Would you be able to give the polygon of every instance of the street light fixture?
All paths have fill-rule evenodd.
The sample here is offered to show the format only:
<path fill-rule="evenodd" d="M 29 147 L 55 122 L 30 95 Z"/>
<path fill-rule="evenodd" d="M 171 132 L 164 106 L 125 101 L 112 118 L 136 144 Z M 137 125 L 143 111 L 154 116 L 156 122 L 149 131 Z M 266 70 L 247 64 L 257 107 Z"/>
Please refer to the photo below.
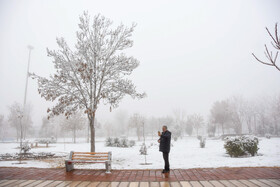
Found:
<path fill-rule="evenodd" d="M 31 50 L 35 49 L 34 48 L 33 46 L 29 45 L 27 47 L 29 51 L 28 62 L 26 78 L 25 90 L 24 97 L 23 109 L 22 111 L 18 111 L 18 117 L 20 121 L 20 130 L 21 128 L 20 135 L 20 160 L 18 164 L 22 164 L 25 162 L 21 162 L 22 158 L 22 145 L 23 131 L 23 127 L 22 120 L 25 114 L 26 99 L 27 95 L 28 80 L 29 76 L 30 59 L 31 57 Z"/>

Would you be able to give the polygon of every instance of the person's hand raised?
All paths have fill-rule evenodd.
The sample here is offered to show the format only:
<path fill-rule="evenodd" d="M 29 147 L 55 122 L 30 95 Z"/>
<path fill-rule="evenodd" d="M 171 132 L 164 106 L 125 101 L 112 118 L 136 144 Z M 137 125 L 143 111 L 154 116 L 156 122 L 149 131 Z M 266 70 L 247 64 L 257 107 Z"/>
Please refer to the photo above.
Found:
<path fill-rule="evenodd" d="M 158 136 L 161 136 L 161 132 L 159 130 L 158 132 Z"/>

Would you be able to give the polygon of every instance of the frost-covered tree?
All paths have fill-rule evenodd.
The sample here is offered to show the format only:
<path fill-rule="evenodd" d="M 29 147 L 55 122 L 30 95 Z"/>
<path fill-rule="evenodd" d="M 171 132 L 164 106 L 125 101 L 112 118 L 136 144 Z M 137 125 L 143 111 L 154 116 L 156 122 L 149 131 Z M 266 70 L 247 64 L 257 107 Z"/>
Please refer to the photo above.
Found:
<path fill-rule="evenodd" d="M 196 133 L 198 137 L 198 132 L 201 127 L 202 129 L 202 127 L 204 124 L 204 119 L 202 115 L 198 114 L 193 114 L 188 116 L 187 117 L 187 126 L 190 127 L 190 126 L 196 130 Z"/>
<path fill-rule="evenodd" d="M 25 107 L 25 111 L 23 113 L 23 107 L 19 103 L 15 102 L 10 106 L 8 106 L 9 109 L 8 122 L 11 127 L 15 128 L 16 132 L 17 142 L 19 139 L 22 132 L 22 138 L 25 139 L 28 133 L 32 126 L 31 111 L 31 107 L 32 106 L 28 105 Z"/>
<path fill-rule="evenodd" d="M 167 117 L 162 117 L 158 118 L 159 124 L 158 122 L 159 126 L 160 127 L 158 127 L 161 132 L 161 130 L 163 125 L 166 125 L 168 128 L 169 129 L 174 126 L 174 121 L 172 117 L 170 116 L 165 116 Z"/>
<path fill-rule="evenodd" d="M 64 131 L 62 131 L 61 126 L 61 122 L 62 124 L 65 119 L 66 119 L 64 115 L 58 115 L 53 117 L 48 120 L 47 118 L 43 119 L 47 122 L 48 122 L 48 127 L 52 128 L 51 129 L 51 134 L 46 137 L 49 138 L 55 137 L 56 141 L 58 141 L 58 136 L 60 136 L 61 138 L 62 133 L 64 138 Z"/>
<path fill-rule="evenodd" d="M 226 100 L 222 100 L 224 101 L 216 101 L 213 105 L 210 111 L 210 120 L 212 124 L 216 124 L 220 125 L 222 130 L 222 134 L 224 134 L 225 130 L 227 127 L 226 125 L 230 119 L 229 110 L 229 102 Z"/>
<path fill-rule="evenodd" d="M 277 95 L 277 96 L 273 98 L 271 105 L 271 110 L 270 115 L 273 122 L 272 122 L 274 125 L 274 134 L 278 136 L 279 135 L 280 127 L 279 128 L 280 122 L 280 94 Z"/>
<path fill-rule="evenodd" d="M 159 130 L 161 130 L 157 127 L 159 127 L 159 122 L 157 118 L 155 117 L 152 117 L 148 118 L 146 123 L 148 128 L 147 127 L 146 132 L 150 134 L 152 137 L 153 140 L 154 136 L 158 137 L 157 136 L 158 129 Z"/>
<path fill-rule="evenodd" d="M 114 117 L 115 120 L 114 120 L 116 124 L 118 129 L 117 133 L 119 134 L 117 135 L 128 135 L 128 128 L 129 128 L 127 124 L 128 117 L 126 111 L 120 110 L 118 111 L 117 111 Z"/>
<path fill-rule="evenodd" d="M 86 11 L 80 18 L 79 29 L 77 33 L 77 42 L 74 49 L 71 49 L 63 38 L 58 38 L 57 43 L 60 50 L 51 50 L 47 49 L 48 56 L 52 57 L 56 73 L 48 78 L 42 77 L 31 73 L 32 78 L 37 78 L 39 95 L 49 101 L 57 101 L 56 105 L 48 110 L 49 116 L 58 115 L 62 113 L 68 117 L 79 109 L 83 109 L 89 119 L 89 123 L 91 135 L 91 151 L 95 152 L 95 118 L 97 110 L 101 100 L 106 104 L 110 104 L 110 109 L 117 107 L 124 96 L 129 95 L 133 98 L 142 98 L 146 95 L 143 93 L 137 93 L 135 85 L 127 78 L 139 65 L 139 61 L 133 57 L 125 55 L 122 51 L 133 46 L 133 42 L 131 39 L 132 32 L 134 31 L 135 23 L 131 27 L 127 27 L 122 24 L 114 28 L 110 20 L 100 15 L 95 16 L 92 23 L 90 17 Z"/>
<path fill-rule="evenodd" d="M 182 127 L 185 122 L 186 112 L 184 110 L 178 109 L 174 109 L 176 110 L 173 110 L 174 119 L 174 123 L 177 127 L 178 126 Z"/>
<path fill-rule="evenodd" d="M 0 114 L 0 138 L 1 140 L 3 136 L 3 132 L 4 120 L 4 115 Z"/>
<path fill-rule="evenodd" d="M 70 132 L 69 131 L 73 133 L 72 135 L 74 143 L 76 143 L 76 137 L 77 131 L 84 129 L 86 127 L 85 125 L 87 121 L 87 120 L 83 115 L 81 112 L 76 112 L 78 113 L 73 114 L 68 118 L 63 119 L 63 120 L 60 125 L 62 130 L 68 132 L 66 131 Z"/>
<path fill-rule="evenodd" d="M 53 122 L 52 124 L 51 121 L 46 118 L 48 117 L 43 117 L 42 119 L 42 123 L 40 131 L 40 136 L 45 138 L 49 138 L 55 135 L 54 129 L 55 129 Z"/>
<path fill-rule="evenodd" d="M 16 132 L 16 136 L 17 140 L 18 141 L 20 137 L 20 127 L 21 129 L 20 125 L 21 125 L 20 118 L 20 116 L 21 118 L 20 113 L 22 109 L 19 103 L 15 102 L 16 103 L 12 103 L 14 104 L 8 107 L 10 112 L 8 116 L 8 122 L 11 127 L 15 128 Z"/>
<path fill-rule="evenodd" d="M 186 123 L 185 122 L 186 125 L 186 129 L 185 127 L 186 133 L 190 136 L 191 136 L 193 132 L 193 123 L 191 119 L 191 118 L 188 117 Z"/>
<path fill-rule="evenodd" d="M 254 120 L 255 114 L 254 107 L 255 109 L 254 103 L 251 101 L 245 101 L 243 107 L 244 105 L 243 110 L 243 114 L 245 123 L 246 122 L 248 129 L 249 134 L 251 134 L 253 131 Z"/>
<path fill-rule="evenodd" d="M 115 130 L 113 127 L 114 127 L 111 122 L 108 122 L 108 121 L 104 123 L 103 127 L 105 131 L 107 137 L 110 137 L 116 135 L 114 134 Z"/>
<path fill-rule="evenodd" d="M 242 96 L 234 96 L 229 99 L 229 105 L 230 123 L 231 127 L 232 127 L 236 134 L 241 134 L 243 129 L 244 113 L 244 100 Z"/>
<path fill-rule="evenodd" d="M 207 124 L 207 132 L 209 137 L 214 137 L 216 132 L 216 125 L 211 123 L 211 122 L 210 120 Z"/>
<path fill-rule="evenodd" d="M 144 116 L 143 118 L 140 114 L 136 113 L 132 115 L 129 120 L 129 127 L 135 128 L 136 130 L 136 132 L 138 139 L 139 142 L 140 140 L 143 135 L 143 130 Z"/>
<path fill-rule="evenodd" d="M 179 109 L 175 109 L 174 111 L 173 109 L 174 122 L 174 126 L 172 128 L 172 134 L 174 139 L 175 137 L 175 140 L 180 137 L 181 139 L 183 135 L 183 130 L 186 123 L 185 116 L 186 118 L 186 112 L 183 110 Z"/>

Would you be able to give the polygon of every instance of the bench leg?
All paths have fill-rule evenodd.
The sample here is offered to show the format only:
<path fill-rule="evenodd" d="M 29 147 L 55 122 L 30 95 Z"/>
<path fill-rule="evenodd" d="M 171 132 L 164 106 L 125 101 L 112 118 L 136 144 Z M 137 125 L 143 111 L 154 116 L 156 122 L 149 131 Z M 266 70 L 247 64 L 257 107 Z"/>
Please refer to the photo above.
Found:
<path fill-rule="evenodd" d="M 110 172 L 111 168 L 111 162 L 109 161 L 107 161 L 105 162 L 106 172 L 108 174 L 112 173 Z"/>
<path fill-rule="evenodd" d="M 74 163 L 67 160 L 65 160 L 65 164 L 66 172 L 68 172 L 74 169 Z"/>

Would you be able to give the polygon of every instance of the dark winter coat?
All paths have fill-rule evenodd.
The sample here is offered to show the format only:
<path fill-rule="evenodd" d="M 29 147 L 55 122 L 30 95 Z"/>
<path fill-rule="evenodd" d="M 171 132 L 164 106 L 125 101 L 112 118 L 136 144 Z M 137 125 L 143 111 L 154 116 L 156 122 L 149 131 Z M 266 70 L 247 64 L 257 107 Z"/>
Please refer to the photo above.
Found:
<path fill-rule="evenodd" d="M 168 131 L 163 132 L 159 139 L 160 141 L 159 151 L 167 153 L 171 152 L 170 151 L 171 136 L 171 132 L 167 130 Z"/>

